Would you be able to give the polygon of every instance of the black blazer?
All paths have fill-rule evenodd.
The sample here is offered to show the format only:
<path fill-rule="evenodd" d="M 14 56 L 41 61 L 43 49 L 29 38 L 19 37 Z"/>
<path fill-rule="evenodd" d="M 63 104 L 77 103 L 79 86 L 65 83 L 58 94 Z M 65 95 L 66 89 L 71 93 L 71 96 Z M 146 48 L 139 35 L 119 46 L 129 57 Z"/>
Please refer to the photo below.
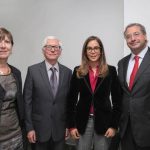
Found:
<path fill-rule="evenodd" d="M 21 75 L 20 71 L 16 68 L 10 65 L 8 66 L 10 67 L 16 81 L 17 88 L 16 103 L 16 108 L 19 120 L 20 125 L 21 127 L 23 126 L 24 116 L 24 106 L 23 102 L 22 89 L 22 82 Z M 5 95 L 5 91 L 1 85 L 0 86 L 0 111 L 1 113 L 1 108 L 3 100 Z"/>
<path fill-rule="evenodd" d="M 80 134 L 84 134 L 86 127 L 88 121 L 91 104 L 92 103 L 93 103 L 95 116 L 94 119 L 94 125 L 95 131 L 99 134 L 104 134 L 109 127 L 111 127 L 117 129 L 120 116 L 121 95 L 120 86 L 117 76 L 117 73 L 115 67 L 111 66 L 109 66 L 109 74 L 104 78 L 98 77 L 98 78 L 94 93 L 92 91 L 90 84 L 89 78 L 89 74 L 80 78 L 77 77 L 76 72 L 77 66 L 74 70 L 73 75 L 71 81 L 70 90 L 68 100 L 68 128 L 77 128 Z M 111 104 L 111 100 L 112 98 L 112 106 Z M 111 99 L 110 98 L 111 95 Z"/>

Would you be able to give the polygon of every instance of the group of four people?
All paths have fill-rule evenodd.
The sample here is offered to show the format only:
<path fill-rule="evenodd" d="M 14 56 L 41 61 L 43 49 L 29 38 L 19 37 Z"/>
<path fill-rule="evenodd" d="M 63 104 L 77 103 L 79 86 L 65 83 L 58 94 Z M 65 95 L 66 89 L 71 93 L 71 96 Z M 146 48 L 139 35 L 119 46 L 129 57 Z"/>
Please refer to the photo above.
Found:
<path fill-rule="evenodd" d="M 33 150 L 63 150 L 65 138 L 69 133 L 76 142 L 77 150 L 106 150 L 112 149 L 116 150 L 113 137 L 118 133 L 121 140 L 121 150 L 150 150 L 150 144 L 149 140 L 150 134 L 150 94 L 149 90 L 150 86 L 150 50 L 147 44 L 147 37 L 145 27 L 138 23 L 132 23 L 125 28 L 124 36 L 128 46 L 131 50 L 131 54 L 119 61 L 118 66 L 118 75 L 115 67 L 107 64 L 103 43 L 97 36 L 89 36 L 84 43 L 82 50 L 82 55 L 81 64 L 74 68 L 73 75 L 71 70 L 57 61 L 62 51 L 62 43 L 56 37 L 50 36 L 44 38 L 42 50 L 45 60 L 41 63 L 30 66 L 28 69 L 22 97 L 22 91 L 21 74 L 19 70 L 8 64 L 7 60 L 12 51 L 13 43 L 13 38 L 10 32 L 4 28 L 0 28 L 0 150 L 21 150 L 26 149 L 26 144 L 24 135 L 27 135 L 27 139 L 31 144 Z"/>

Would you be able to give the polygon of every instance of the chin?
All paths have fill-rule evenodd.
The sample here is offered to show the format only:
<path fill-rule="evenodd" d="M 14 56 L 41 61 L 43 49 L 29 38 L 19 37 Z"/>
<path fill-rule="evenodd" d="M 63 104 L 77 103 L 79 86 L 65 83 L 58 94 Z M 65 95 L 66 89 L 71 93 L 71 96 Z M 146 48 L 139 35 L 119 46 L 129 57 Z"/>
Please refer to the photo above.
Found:
<path fill-rule="evenodd" d="M 0 59 L 7 59 L 9 56 L 10 55 L 0 55 Z"/>

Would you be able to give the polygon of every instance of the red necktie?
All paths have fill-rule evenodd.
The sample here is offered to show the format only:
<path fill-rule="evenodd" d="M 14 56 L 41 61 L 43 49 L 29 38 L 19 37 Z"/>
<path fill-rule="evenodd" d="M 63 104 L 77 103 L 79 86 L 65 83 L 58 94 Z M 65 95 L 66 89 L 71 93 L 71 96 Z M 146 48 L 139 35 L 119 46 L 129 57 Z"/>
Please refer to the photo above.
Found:
<path fill-rule="evenodd" d="M 130 77 L 129 88 L 131 91 L 133 84 L 134 80 L 139 66 L 139 56 L 136 56 L 134 57 L 135 61 L 134 66 Z"/>

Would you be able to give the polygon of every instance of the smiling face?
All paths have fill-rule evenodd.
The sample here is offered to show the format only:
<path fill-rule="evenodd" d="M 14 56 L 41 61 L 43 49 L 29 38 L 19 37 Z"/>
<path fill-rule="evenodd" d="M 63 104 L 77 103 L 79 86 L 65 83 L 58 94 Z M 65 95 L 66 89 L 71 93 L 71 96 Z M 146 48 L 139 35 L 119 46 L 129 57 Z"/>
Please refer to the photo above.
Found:
<path fill-rule="evenodd" d="M 10 55 L 12 51 L 12 44 L 10 40 L 6 35 L 3 40 L 2 38 L 0 41 L 0 60 L 7 60 Z"/>
<path fill-rule="evenodd" d="M 56 39 L 48 39 L 46 43 L 43 48 L 43 53 L 47 61 L 51 64 L 55 64 L 56 63 L 58 59 L 61 54 L 61 48 L 59 44 L 59 41 Z"/>
<path fill-rule="evenodd" d="M 89 41 L 89 43 L 87 45 L 86 50 L 86 54 L 89 61 L 89 63 L 93 63 L 97 64 L 99 61 L 101 52 L 100 51 L 100 47 L 99 43 L 95 40 L 93 40 Z"/>
<path fill-rule="evenodd" d="M 145 34 L 142 32 L 140 27 L 138 26 L 131 26 L 133 27 L 129 27 L 126 31 L 125 34 L 125 38 L 128 46 L 135 55 L 136 55 L 142 51 L 145 47 L 147 43 L 147 38 L 146 34 Z"/>

